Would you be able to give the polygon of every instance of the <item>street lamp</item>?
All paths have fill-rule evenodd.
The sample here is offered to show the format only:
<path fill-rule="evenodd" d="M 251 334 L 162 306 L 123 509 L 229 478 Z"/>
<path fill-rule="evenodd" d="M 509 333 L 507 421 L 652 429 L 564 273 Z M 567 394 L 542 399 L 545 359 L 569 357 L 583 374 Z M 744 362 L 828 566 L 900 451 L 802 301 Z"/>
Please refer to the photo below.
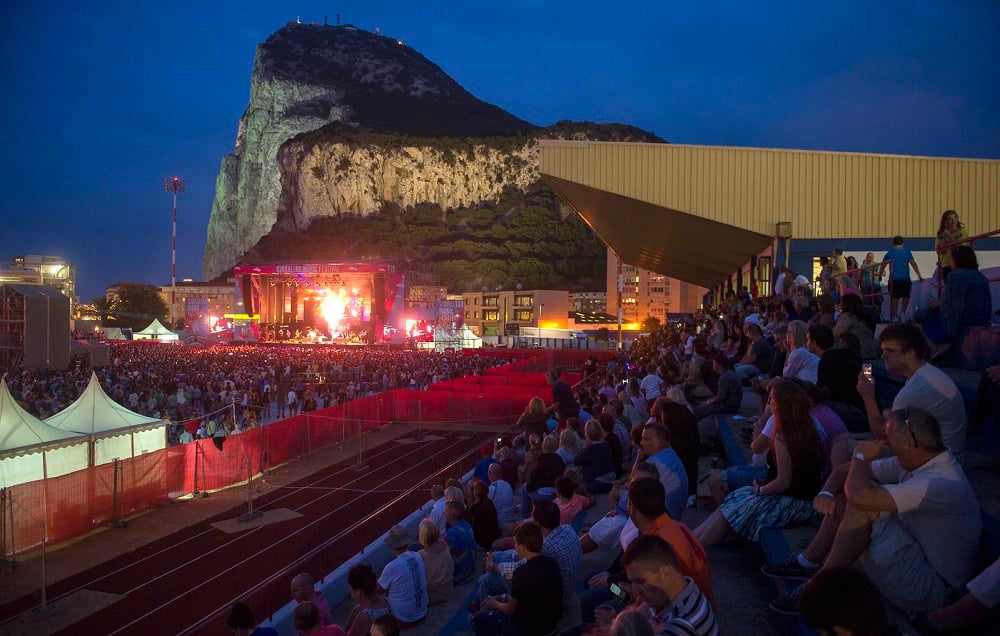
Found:
<path fill-rule="evenodd" d="M 173 197 L 172 251 L 171 260 L 171 292 L 170 315 L 170 328 L 172 331 L 175 327 L 176 276 L 176 238 L 177 216 L 177 194 L 183 194 L 186 190 L 186 182 L 177 177 L 165 180 L 164 186 L 166 193 L 172 193 Z"/>

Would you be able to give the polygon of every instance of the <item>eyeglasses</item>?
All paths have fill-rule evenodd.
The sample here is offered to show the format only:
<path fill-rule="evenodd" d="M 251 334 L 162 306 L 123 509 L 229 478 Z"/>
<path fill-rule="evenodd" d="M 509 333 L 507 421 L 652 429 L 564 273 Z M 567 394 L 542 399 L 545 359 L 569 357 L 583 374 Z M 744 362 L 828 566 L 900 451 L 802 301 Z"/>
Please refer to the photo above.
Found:
<path fill-rule="evenodd" d="M 892 411 L 891 415 L 906 425 L 910 436 L 915 449 L 920 447 L 917 441 L 909 418 L 909 414 L 907 409 L 899 409 L 901 410 Z"/>

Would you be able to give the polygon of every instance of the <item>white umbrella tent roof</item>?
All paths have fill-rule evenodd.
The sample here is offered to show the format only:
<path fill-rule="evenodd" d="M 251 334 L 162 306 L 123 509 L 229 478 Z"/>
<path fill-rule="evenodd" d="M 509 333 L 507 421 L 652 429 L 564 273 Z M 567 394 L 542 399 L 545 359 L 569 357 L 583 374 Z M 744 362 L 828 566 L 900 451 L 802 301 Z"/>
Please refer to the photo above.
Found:
<path fill-rule="evenodd" d="M 178 340 L 178 335 L 160 323 L 159 319 L 154 319 L 147 327 L 140 331 L 134 331 L 132 334 L 133 340 L 149 339 L 160 340 Z"/>
<path fill-rule="evenodd" d="M 0 380 L 0 488 L 56 476 L 87 468 L 88 464 L 87 437 L 76 432 L 59 429 L 31 415 L 18 404 L 10 393 L 5 381 Z"/>
<path fill-rule="evenodd" d="M 164 448 L 166 444 L 166 433 L 164 428 L 168 421 L 138 414 L 117 403 L 106 394 L 101 386 L 96 373 L 92 373 L 89 384 L 79 398 L 65 409 L 46 419 L 45 423 L 64 431 L 92 435 L 95 446 L 94 463 L 101 464 L 116 458 L 125 458 Z"/>

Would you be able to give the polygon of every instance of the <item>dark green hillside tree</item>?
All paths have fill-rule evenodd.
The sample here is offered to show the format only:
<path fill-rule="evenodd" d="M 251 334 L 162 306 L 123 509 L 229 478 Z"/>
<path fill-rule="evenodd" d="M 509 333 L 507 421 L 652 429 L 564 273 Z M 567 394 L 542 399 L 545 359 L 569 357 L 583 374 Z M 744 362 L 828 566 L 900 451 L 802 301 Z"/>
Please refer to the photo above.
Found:
<path fill-rule="evenodd" d="M 168 311 L 168 306 L 160 296 L 158 287 L 149 284 L 131 283 L 125 283 L 120 286 L 117 296 L 116 311 L 111 315 L 114 326 L 127 327 L 137 331 L 149 325 L 154 319 L 158 319 L 166 325 L 166 318 Z"/>

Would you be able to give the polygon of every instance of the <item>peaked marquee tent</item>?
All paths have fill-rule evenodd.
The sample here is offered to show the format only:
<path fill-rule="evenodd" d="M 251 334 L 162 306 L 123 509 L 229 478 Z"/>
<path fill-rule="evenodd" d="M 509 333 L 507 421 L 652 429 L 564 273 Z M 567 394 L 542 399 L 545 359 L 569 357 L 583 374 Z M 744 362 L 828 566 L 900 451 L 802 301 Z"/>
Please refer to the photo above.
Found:
<path fill-rule="evenodd" d="M 179 339 L 178 335 L 160 323 L 159 319 L 154 319 L 147 327 L 140 331 L 136 331 L 132 333 L 133 340 L 147 340 L 170 341 L 175 341 Z"/>
<path fill-rule="evenodd" d="M 88 467 L 88 449 L 86 437 L 77 433 L 56 428 L 33 416 L 22 408 L 11 395 L 5 381 L 0 378 L 0 487 L 7 487 L 51 477 L 57 477 Z"/>
<path fill-rule="evenodd" d="M 140 415 L 113 401 L 102 388 L 96 374 L 92 372 L 90 382 L 78 399 L 65 409 L 46 419 L 45 423 L 61 431 L 89 436 L 93 447 L 93 466 L 109 462 L 117 458 L 123 459 L 165 448 L 167 420 Z"/>

